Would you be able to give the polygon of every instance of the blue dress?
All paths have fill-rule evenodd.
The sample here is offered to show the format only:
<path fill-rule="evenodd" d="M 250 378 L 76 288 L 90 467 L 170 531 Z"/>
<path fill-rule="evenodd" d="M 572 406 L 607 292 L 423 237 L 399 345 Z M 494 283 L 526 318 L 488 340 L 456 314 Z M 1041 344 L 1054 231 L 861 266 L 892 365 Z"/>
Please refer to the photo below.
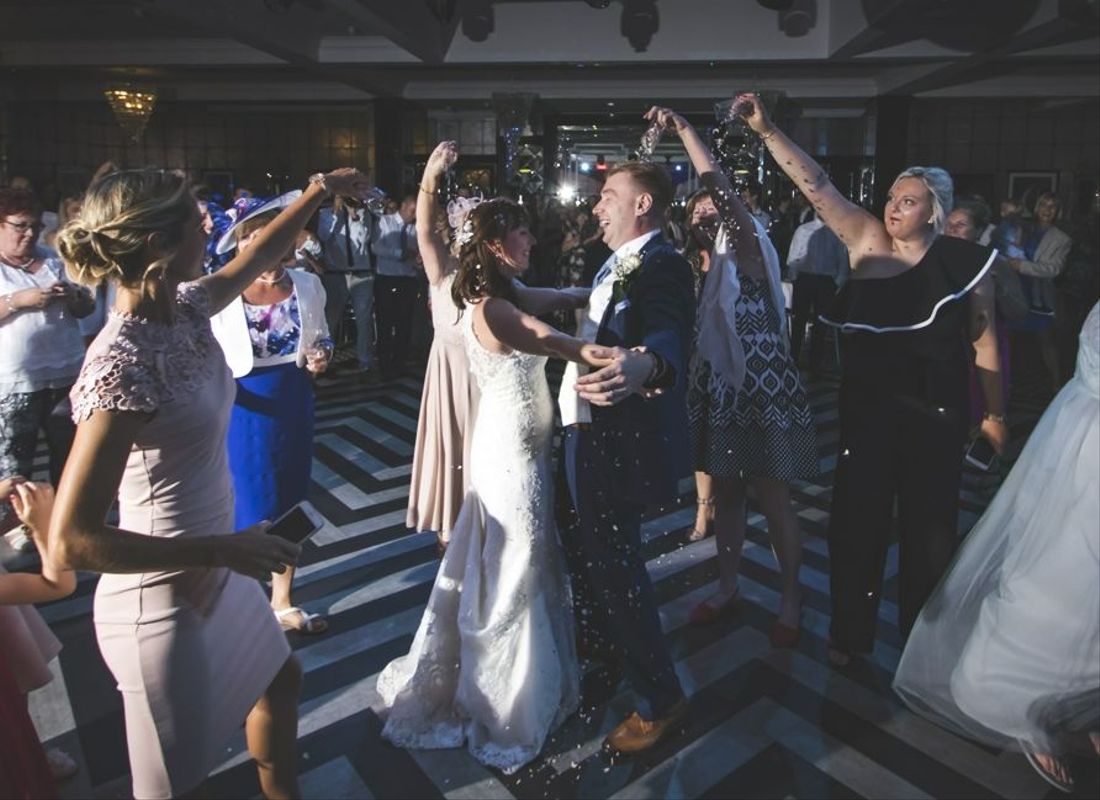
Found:
<path fill-rule="evenodd" d="M 227 439 L 229 460 L 235 491 L 235 527 L 239 530 L 261 521 L 274 519 L 307 497 L 310 483 L 314 421 L 314 392 L 310 376 L 295 360 L 301 334 L 301 322 L 296 292 L 285 300 L 269 306 L 244 305 L 256 366 L 246 375 L 236 380 L 237 388 Z"/>

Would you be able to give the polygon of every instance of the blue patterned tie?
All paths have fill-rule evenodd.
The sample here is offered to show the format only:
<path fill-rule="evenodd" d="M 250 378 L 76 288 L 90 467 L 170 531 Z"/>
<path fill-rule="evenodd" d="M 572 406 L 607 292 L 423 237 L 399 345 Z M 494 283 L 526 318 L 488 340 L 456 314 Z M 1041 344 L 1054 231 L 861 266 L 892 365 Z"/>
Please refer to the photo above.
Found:
<path fill-rule="evenodd" d="M 612 271 L 619 260 L 617 255 L 613 254 L 605 263 L 598 272 L 593 283 L 592 289 L 598 287 L 603 281 Z"/>

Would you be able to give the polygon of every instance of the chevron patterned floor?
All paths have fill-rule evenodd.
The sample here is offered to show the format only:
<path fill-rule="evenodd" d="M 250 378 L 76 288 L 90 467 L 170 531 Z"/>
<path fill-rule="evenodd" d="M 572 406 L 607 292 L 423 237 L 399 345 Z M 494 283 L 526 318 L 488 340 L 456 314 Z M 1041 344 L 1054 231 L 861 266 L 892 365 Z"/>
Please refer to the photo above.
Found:
<path fill-rule="evenodd" d="M 309 610 L 328 613 L 331 630 L 321 637 L 290 636 L 305 670 L 300 729 L 301 784 L 306 797 L 347 798 L 830 797 L 1044 797 L 1049 789 L 1018 755 L 994 752 L 956 738 L 904 710 L 888 690 L 900 644 L 893 601 L 897 551 L 891 551 L 887 589 L 879 624 L 880 642 L 870 660 L 844 674 L 826 667 L 823 654 L 828 622 L 828 557 L 824 539 L 837 439 L 836 378 L 819 379 L 808 386 L 820 436 L 821 477 L 796 487 L 795 498 L 805 537 L 805 634 L 795 651 L 771 650 L 766 636 L 778 603 L 778 578 L 761 517 L 752 510 L 741 584 L 747 607 L 738 617 L 701 629 L 686 624 L 688 611 L 717 580 L 714 539 L 687 544 L 695 508 L 693 487 L 685 483 L 680 505 L 645 519 L 643 532 L 648 563 L 659 597 L 664 628 L 691 705 L 691 722 L 685 734 L 640 760 L 607 764 L 598 753 L 602 737 L 631 709 L 629 694 L 596 669 L 585 676 L 589 709 L 565 723 L 537 763 L 509 778 L 482 767 L 462 751 L 406 752 L 382 741 L 375 676 L 390 659 L 408 650 L 438 565 L 432 535 L 408 533 L 403 523 L 421 383 L 411 372 L 405 378 L 369 389 L 356 374 L 340 370 L 320 383 L 312 499 L 329 523 L 305 548 L 294 599 Z M 54 666 L 57 680 L 31 696 L 32 711 L 44 742 L 67 749 L 80 762 L 81 773 L 61 789 L 64 797 L 129 797 L 129 779 L 120 701 L 96 647 L 90 616 L 94 576 L 83 575 L 76 595 L 41 609 L 66 646 Z M 253 797 L 259 789 L 241 734 L 229 746 L 209 785 L 212 797 Z M 961 534 L 968 530 L 996 487 L 996 480 L 969 473 L 962 496 Z M 1017 449 L 1041 412 L 1042 403 L 1015 403 L 1012 416 Z"/>

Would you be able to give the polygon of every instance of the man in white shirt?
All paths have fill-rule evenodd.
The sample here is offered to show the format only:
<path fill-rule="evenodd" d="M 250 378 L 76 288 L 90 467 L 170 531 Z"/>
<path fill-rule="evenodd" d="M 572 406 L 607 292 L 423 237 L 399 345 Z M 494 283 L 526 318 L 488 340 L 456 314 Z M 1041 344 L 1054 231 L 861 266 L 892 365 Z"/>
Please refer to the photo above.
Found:
<path fill-rule="evenodd" d="M 408 358 L 416 303 L 419 292 L 419 277 L 421 272 L 415 227 L 416 195 L 410 194 L 403 198 L 396 212 L 379 217 L 373 251 L 376 257 L 377 273 L 375 285 L 376 311 L 378 325 L 377 350 L 379 364 L 384 378 L 394 377 Z"/>
<path fill-rule="evenodd" d="M 373 379 L 375 330 L 373 317 L 374 309 L 375 275 L 374 255 L 372 251 L 373 217 L 365 206 L 349 198 L 337 198 L 332 208 L 324 208 L 319 212 L 317 234 L 324 249 L 324 273 L 321 277 L 326 293 L 326 318 L 334 339 L 340 341 L 339 331 L 347 302 L 350 296 L 356 324 L 356 351 L 359 368 Z"/>
<path fill-rule="evenodd" d="M 847 279 L 850 266 L 848 250 L 840 240 L 815 214 L 814 218 L 795 229 L 788 254 L 788 271 L 793 281 L 791 351 L 793 358 L 798 362 L 804 340 L 806 323 L 811 319 L 815 320 L 811 335 L 809 370 L 814 373 L 821 368 L 824 348 L 824 326 L 816 323 L 817 317 L 829 308 L 839 288 Z"/>

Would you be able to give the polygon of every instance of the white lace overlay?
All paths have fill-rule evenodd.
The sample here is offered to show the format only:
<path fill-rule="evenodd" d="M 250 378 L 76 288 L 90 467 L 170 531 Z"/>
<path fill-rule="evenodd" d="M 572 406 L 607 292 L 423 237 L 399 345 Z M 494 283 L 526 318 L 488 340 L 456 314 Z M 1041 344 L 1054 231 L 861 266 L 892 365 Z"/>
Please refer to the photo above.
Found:
<path fill-rule="evenodd" d="M 545 358 L 517 353 L 498 355 L 485 350 L 474 338 L 468 308 L 461 322 L 471 369 L 482 391 L 471 451 L 469 489 L 409 655 L 391 662 L 378 678 L 378 692 L 390 710 L 382 735 L 398 746 L 432 749 L 466 746 L 481 763 L 512 773 L 533 759 L 541 750 L 550 731 L 576 710 L 579 700 L 579 668 L 576 654 L 567 574 L 554 522 L 551 465 L 552 405 L 544 373 Z"/>
<path fill-rule="evenodd" d="M 201 386 L 205 385 L 213 361 L 208 358 L 212 347 L 217 347 L 209 322 L 209 298 L 204 287 L 196 282 L 180 285 L 176 298 L 176 321 L 168 325 L 112 311 L 110 317 L 119 330 L 106 348 L 97 349 L 94 342 L 70 394 L 73 420 L 77 423 L 84 421 L 96 410 L 154 412 L 164 403 L 191 395 Z"/>

